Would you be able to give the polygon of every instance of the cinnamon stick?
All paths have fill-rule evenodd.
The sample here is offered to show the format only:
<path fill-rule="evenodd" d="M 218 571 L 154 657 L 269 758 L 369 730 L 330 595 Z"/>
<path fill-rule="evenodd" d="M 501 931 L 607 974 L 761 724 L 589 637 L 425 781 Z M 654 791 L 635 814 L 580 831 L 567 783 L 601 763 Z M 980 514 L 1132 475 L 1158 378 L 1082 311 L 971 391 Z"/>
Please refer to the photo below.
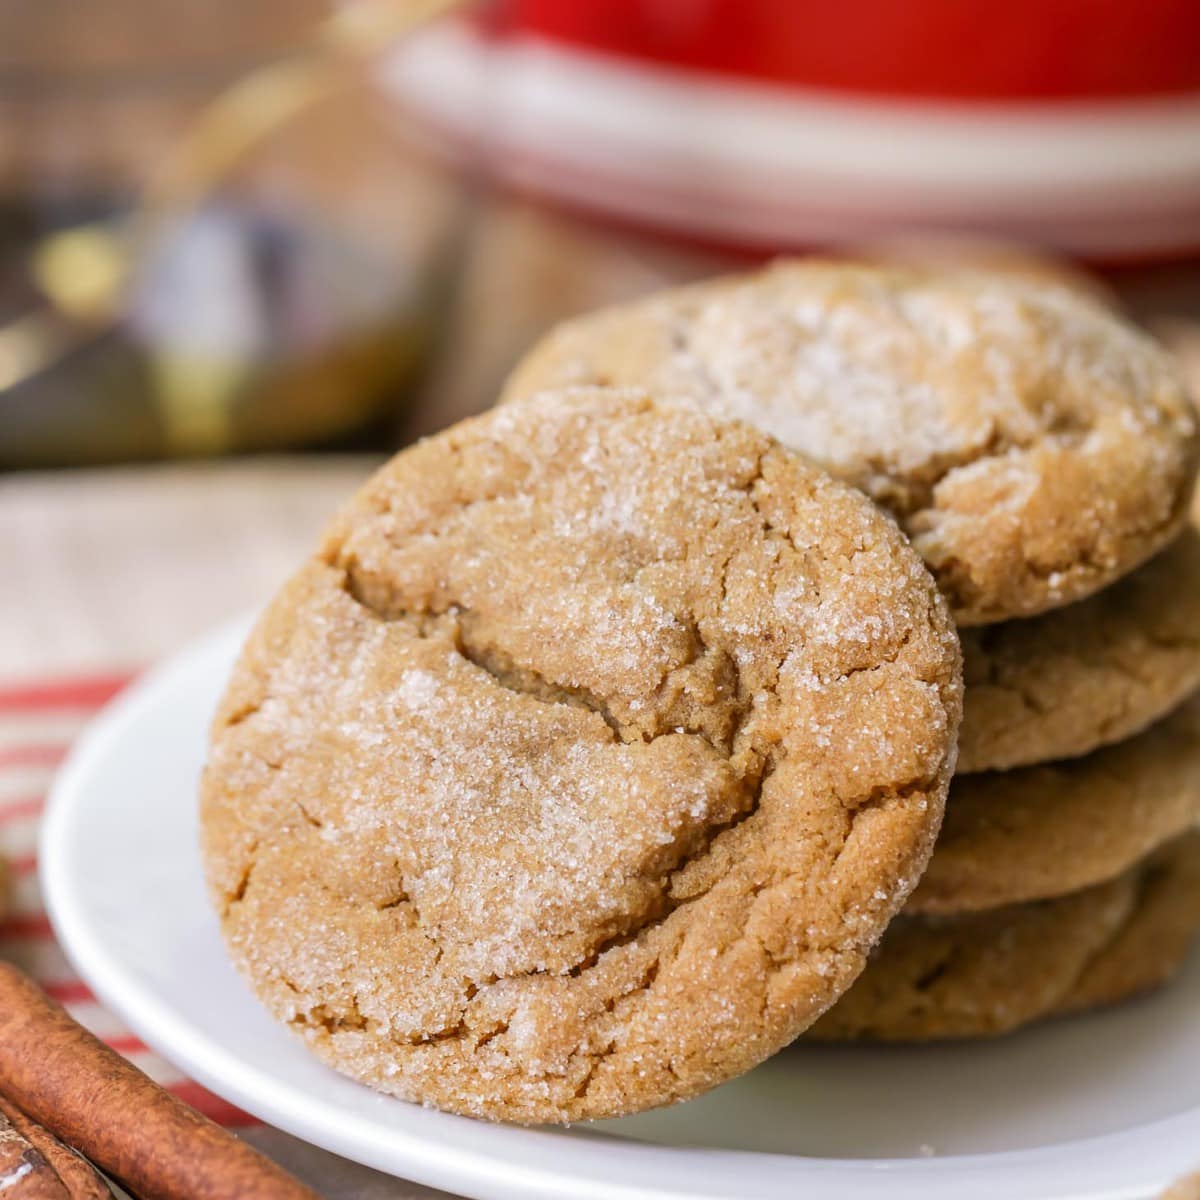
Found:
<path fill-rule="evenodd" d="M 30 1142 L 4 1118 L 0 1116 L 0 1191 L 7 1200 L 70 1200 L 69 1193 L 44 1158 Z"/>
<path fill-rule="evenodd" d="M 112 1200 L 113 1192 L 90 1164 L 72 1149 L 61 1142 L 48 1131 L 29 1118 L 0 1094 L 0 1116 L 40 1154 L 63 1185 L 70 1200 Z"/>
<path fill-rule="evenodd" d="M 0 1090 L 29 1117 L 78 1150 L 142 1200 L 319 1200 L 317 1194 L 240 1140 L 179 1101 L 85 1030 L 17 968 L 0 962 Z"/>

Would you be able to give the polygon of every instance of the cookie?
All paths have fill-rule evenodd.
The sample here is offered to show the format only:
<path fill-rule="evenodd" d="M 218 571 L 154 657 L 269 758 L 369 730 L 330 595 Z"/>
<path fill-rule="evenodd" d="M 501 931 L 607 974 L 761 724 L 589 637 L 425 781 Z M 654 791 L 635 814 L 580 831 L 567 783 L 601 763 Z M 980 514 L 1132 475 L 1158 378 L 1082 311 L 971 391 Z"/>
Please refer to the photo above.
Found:
<path fill-rule="evenodd" d="M 885 935 L 876 954 L 853 988 L 808 1031 L 810 1040 L 920 1041 L 961 1037 L 980 1037 L 1008 1032 L 1049 1014 L 1092 959 L 1119 930 L 1136 908 L 1136 881 L 1124 877 L 1067 897 L 951 918 L 899 918 Z"/>
<path fill-rule="evenodd" d="M 200 798 L 206 871 L 231 955 L 268 1007 L 330 1065 L 389 1094 L 476 1116 L 527 1122 L 575 1120 L 635 1111 L 690 1097 L 752 1066 L 794 1038 L 847 988 L 926 864 L 943 810 L 962 696 L 957 639 L 944 601 L 896 526 L 866 499 L 751 428 L 634 395 L 583 392 L 497 409 L 404 451 L 376 475 L 335 521 L 321 549 L 275 600 L 249 639 L 217 714 Z"/>
<path fill-rule="evenodd" d="M 1164 720 L 1134 738 L 1079 759 L 999 773 L 960 776 L 955 779 L 936 851 L 911 901 L 910 910 L 935 914 L 973 911 L 1063 895 L 1118 876 L 1159 847 L 1200 822 L 1200 696 L 1194 696 Z"/>
<path fill-rule="evenodd" d="M 521 362 L 504 390 L 510 400 L 548 387 L 598 383 L 640 386 L 714 412 L 748 420 L 862 489 L 893 512 L 933 572 L 963 626 L 1032 615 L 1076 601 L 1105 587 L 1164 547 L 1184 524 L 1197 458 L 1196 417 L 1168 356 L 1154 342 L 1073 290 L 1005 273 L 942 272 L 829 262 L 780 262 L 757 274 L 669 291 L 559 326 Z"/>
<path fill-rule="evenodd" d="M 867 969 L 847 995 L 808 1032 L 811 1040 L 915 1041 L 1003 1034 L 1040 1019 L 1110 1004 L 1163 984 L 1178 970 L 1200 925 L 1200 835 L 1192 835 L 1167 848 L 1152 861 L 1108 882 L 1066 897 L 959 917 L 939 918 L 900 917 L 889 929 Z"/>
<path fill-rule="evenodd" d="M 1173 709 L 1200 686 L 1200 535 L 1193 526 L 1150 562 L 1098 594 L 1075 605 L 1034 618 L 961 631 L 966 689 L 957 769 L 961 773 L 1010 768 L 1078 756 L 1136 734 Z"/>
<path fill-rule="evenodd" d="M 1144 874 L 1138 906 L 1116 936 L 1093 958 L 1055 1011 L 1067 1013 L 1104 1007 L 1164 985 L 1180 970 L 1200 930 L 1200 833 L 1192 833 L 1160 853 Z"/>

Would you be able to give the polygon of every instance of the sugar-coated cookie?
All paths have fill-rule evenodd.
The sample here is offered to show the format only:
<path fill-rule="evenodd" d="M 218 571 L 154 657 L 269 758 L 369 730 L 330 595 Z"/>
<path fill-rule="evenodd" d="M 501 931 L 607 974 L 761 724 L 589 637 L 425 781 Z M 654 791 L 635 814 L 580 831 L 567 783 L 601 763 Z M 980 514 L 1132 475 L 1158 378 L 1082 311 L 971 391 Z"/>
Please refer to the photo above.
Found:
<path fill-rule="evenodd" d="M 893 512 L 933 571 L 962 625 L 984 624 L 1054 609 L 1102 589 L 1165 546 L 1184 524 L 1197 461 L 1197 419 L 1169 356 L 1152 340 L 1074 289 L 1002 272 L 941 271 L 809 260 L 780 262 L 759 273 L 682 288 L 579 318 L 552 331 L 519 365 L 504 390 L 507 399 L 569 384 L 636 385 L 722 415 L 744 418 L 861 488 Z"/>
<path fill-rule="evenodd" d="M 750 427 L 638 396 L 582 391 L 499 408 L 404 451 L 380 471 L 336 519 L 320 551 L 281 592 L 250 636 L 216 717 L 202 789 L 202 835 L 208 878 L 231 954 L 270 1010 L 334 1067 L 387 1093 L 466 1114 L 523 1122 L 564 1121 L 635 1111 L 690 1097 L 758 1063 L 800 1033 L 848 987 L 926 864 L 942 813 L 961 707 L 960 658 L 951 618 L 924 565 L 890 520 L 865 498 Z"/>

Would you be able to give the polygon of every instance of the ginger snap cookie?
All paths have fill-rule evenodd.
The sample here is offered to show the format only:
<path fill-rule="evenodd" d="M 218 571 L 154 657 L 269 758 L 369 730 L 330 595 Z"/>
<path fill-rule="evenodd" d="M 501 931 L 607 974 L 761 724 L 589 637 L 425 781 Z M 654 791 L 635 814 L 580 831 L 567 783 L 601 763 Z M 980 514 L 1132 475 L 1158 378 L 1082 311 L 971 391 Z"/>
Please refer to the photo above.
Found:
<path fill-rule="evenodd" d="M 1193 525 L 1150 562 L 1098 594 L 1069 607 L 1033 618 L 961 631 L 965 678 L 964 715 L 959 744 L 958 773 L 1010 768 L 1078 756 L 1136 734 L 1172 710 L 1200 686 L 1200 535 Z"/>
<path fill-rule="evenodd" d="M 1090 961 L 1120 929 L 1136 908 L 1136 881 L 1126 876 L 1066 897 L 953 917 L 899 917 L 886 933 L 869 965 L 849 992 L 806 1035 L 813 1040 L 915 1041 L 1006 1033 L 1050 1013 Z"/>
<path fill-rule="evenodd" d="M 1063 895 L 1115 877 L 1200 822 L 1200 696 L 1193 696 L 1168 717 L 1134 738 L 1071 761 L 1027 767 L 1008 772 L 961 776 L 955 779 L 936 851 L 911 901 L 910 911 L 937 913 L 973 911 Z"/>
<path fill-rule="evenodd" d="M 893 512 L 937 578 L 962 626 L 1033 615 L 1081 599 L 1109 585 L 1165 546 L 1184 524 L 1197 462 L 1197 420 L 1169 356 L 1150 339 L 1074 290 L 1002 273 L 945 272 L 816 261 L 784 262 L 752 275 L 686 287 L 575 320 L 557 328 L 520 363 L 504 390 L 507 399 L 573 383 L 648 386 L 657 394 L 751 422 L 863 490 Z"/>
<path fill-rule="evenodd" d="M 630 394 L 579 392 L 496 409 L 404 451 L 374 477 L 334 522 L 320 551 L 280 593 L 250 637 L 217 714 L 201 790 L 203 846 L 209 884 L 232 956 L 270 1010 L 334 1067 L 389 1094 L 476 1116 L 525 1122 L 564 1121 L 636 1111 L 689 1097 L 753 1066 L 801 1032 L 848 987 L 924 867 L 940 822 L 962 699 L 957 641 L 947 609 L 923 565 L 891 521 L 867 500 L 751 427 Z"/>
<path fill-rule="evenodd" d="M 1182 966 L 1200 933 L 1200 831 L 1186 836 L 1160 852 L 1144 870 L 1138 906 L 1120 931 L 1091 962 L 1056 1009 L 1057 1013 L 1081 1011 L 1107 1006 L 1162 986 L 1172 978 Z"/>
<path fill-rule="evenodd" d="M 902 917 L 892 924 L 856 985 L 805 1035 L 812 1040 L 916 1041 L 1002 1034 L 1044 1018 L 1111 1004 L 1165 983 L 1179 968 L 1200 925 L 1200 835 L 1190 835 L 1116 879 L 1069 896 L 957 917 Z"/>

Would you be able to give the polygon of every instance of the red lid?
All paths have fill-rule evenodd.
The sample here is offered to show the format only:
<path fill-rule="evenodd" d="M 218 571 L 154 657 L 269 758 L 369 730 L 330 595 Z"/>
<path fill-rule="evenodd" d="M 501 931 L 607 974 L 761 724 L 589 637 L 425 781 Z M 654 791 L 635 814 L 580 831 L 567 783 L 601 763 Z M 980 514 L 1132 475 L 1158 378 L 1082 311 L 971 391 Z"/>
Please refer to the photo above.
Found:
<path fill-rule="evenodd" d="M 1002 3 L 975 3 L 964 0 L 590 0 L 497 0 L 493 14 L 499 29 L 529 33 L 624 58 L 791 85 L 899 97 L 974 101 L 1118 98 L 1200 91 L 1200 4 L 1195 0 L 1006 0 Z"/>

